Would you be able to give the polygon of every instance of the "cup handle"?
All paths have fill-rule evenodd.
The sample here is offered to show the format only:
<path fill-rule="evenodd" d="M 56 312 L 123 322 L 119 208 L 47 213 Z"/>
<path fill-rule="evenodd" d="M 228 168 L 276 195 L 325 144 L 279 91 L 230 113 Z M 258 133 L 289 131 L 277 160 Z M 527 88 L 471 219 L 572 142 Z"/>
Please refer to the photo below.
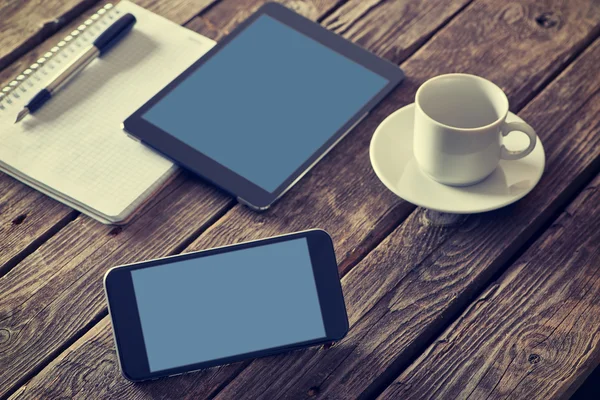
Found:
<path fill-rule="evenodd" d="M 501 150 L 501 159 L 508 160 L 515 160 L 520 159 L 526 156 L 532 152 L 536 145 L 537 137 L 535 130 L 529 125 L 525 123 L 521 122 L 510 122 L 503 125 L 501 133 L 503 137 L 507 136 L 511 132 L 515 131 L 519 131 L 525 133 L 529 138 L 530 142 L 527 148 L 523 150 L 515 151 L 508 150 L 503 144 Z"/>

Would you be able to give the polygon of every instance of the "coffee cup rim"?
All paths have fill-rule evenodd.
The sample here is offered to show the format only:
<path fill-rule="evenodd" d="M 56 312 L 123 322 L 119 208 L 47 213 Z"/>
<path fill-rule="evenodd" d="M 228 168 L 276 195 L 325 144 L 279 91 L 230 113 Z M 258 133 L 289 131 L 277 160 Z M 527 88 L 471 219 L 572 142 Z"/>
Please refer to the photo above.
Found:
<path fill-rule="evenodd" d="M 432 122 L 444 128 L 463 131 L 472 132 L 479 131 L 502 123 L 507 117 L 509 110 L 509 104 L 507 96 L 501 88 L 493 82 L 477 75 L 462 73 L 451 73 L 447 74 L 439 75 L 429 79 L 419 86 L 415 96 L 415 106 Z M 446 79 L 450 77 L 460 77 L 478 80 L 485 82 L 494 86 L 501 95 L 504 103 L 504 113 L 494 121 L 488 124 L 472 128 L 463 128 L 445 124 L 431 117 L 421 106 L 419 99 L 421 93 L 425 86 L 437 80 Z"/>

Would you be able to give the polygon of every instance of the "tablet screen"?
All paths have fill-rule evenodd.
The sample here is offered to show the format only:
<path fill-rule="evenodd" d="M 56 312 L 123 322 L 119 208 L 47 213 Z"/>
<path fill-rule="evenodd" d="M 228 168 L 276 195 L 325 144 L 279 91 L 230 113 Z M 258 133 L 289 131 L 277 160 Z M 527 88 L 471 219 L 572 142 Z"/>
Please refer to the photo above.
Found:
<path fill-rule="evenodd" d="M 140 269 L 131 272 L 134 289 L 150 371 L 154 372 L 271 348 L 324 338 L 326 333 L 306 237 L 288 241 L 280 242 Z"/>
<path fill-rule="evenodd" d="M 274 191 L 389 83 L 387 79 L 271 17 L 267 15 L 261 15 L 211 58 L 143 114 L 142 118 L 270 193 Z"/>

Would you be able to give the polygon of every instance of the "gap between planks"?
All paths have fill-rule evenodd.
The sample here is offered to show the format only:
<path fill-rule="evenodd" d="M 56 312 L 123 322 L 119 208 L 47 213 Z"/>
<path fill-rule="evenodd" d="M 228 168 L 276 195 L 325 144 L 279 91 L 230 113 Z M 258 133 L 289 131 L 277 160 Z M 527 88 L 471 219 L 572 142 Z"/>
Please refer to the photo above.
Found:
<path fill-rule="evenodd" d="M 547 85 L 553 81 L 555 77 L 566 69 L 577 58 L 577 54 L 583 52 L 593 40 L 593 37 L 597 35 L 594 32 L 598 29 L 594 29 L 592 32 L 591 37 L 581 43 L 577 48 L 579 50 L 575 52 L 576 56 L 567 58 L 566 61 L 566 65 L 561 64 L 562 68 L 555 74 L 549 74 L 549 76 L 541 80 L 542 84 L 531 90 L 533 94 L 526 97 L 519 103 L 522 105 L 529 102 L 532 99 L 536 97 L 537 93 L 540 93 Z M 556 216 L 554 211 L 558 205 L 562 204 L 566 201 L 570 201 L 570 196 L 561 194 L 555 203 L 555 207 L 549 209 L 548 218 L 555 220 Z M 596 171 L 599 163 L 595 162 L 586 169 L 586 176 L 589 176 L 590 171 Z M 529 229 L 532 232 L 537 232 L 538 235 L 543 226 L 542 224 L 536 224 L 533 228 Z M 567 193 L 578 192 L 578 184 L 574 184 Z M 528 246 L 528 240 L 523 244 L 514 247 L 519 249 L 523 246 Z M 501 265 L 502 265 L 501 269 L 506 267 L 509 264 L 505 261 L 502 261 Z M 582 175 L 578 177 L 578 182 L 582 182 Z M 486 276 L 483 282 L 489 282 Z M 454 308 L 451 312 L 454 313 Z"/>
<path fill-rule="evenodd" d="M 12 56 L 3 68 L 0 68 L 1 72 L 22 56 L 33 50 L 47 40 L 53 40 L 55 35 L 61 30 L 79 19 L 87 12 L 97 6 L 110 2 L 110 0 L 95 0 L 82 3 L 77 5 L 65 15 L 71 15 L 75 9 L 81 12 L 69 18 L 64 18 L 56 19 L 52 29 L 46 29 L 41 32 L 41 36 L 36 35 L 34 40 L 28 40 L 22 44 L 22 46 L 14 51 L 14 57 Z M 75 209 L 70 212 L 54 224 L 49 227 L 48 230 L 35 239 L 21 251 L 3 265 L 0 265 L 0 279 L 5 275 L 21 261 L 34 252 L 41 246 L 64 228 L 69 223 L 77 218 L 81 213 Z M 213 2 L 185 20 L 181 25 L 184 26 L 197 17 L 208 11 L 221 0 L 213 0 Z M 121 1 L 118 0 L 111 3 L 116 4 Z M 227 208 L 225 212 L 231 209 Z"/>
<path fill-rule="evenodd" d="M 22 260 L 32 253 L 55 235 L 71 221 L 77 218 L 80 214 L 77 210 L 71 210 L 73 211 L 48 229 L 48 231 L 35 240 L 3 266 L 0 270 L 0 279 Z M 383 234 L 378 236 L 363 249 L 355 258 L 351 259 L 341 268 L 343 276 L 367 254 L 374 248 L 391 232 L 400 225 L 409 214 L 407 213 L 399 219 L 393 217 L 394 223 L 384 227 Z M 460 8 L 444 22 L 429 34 L 421 44 L 422 45 L 428 42 L 436 33 L 442 29 L 467 7 L 473 2 L 471 0 Z M 197 17 L 206 14 L 222 0 L 216 0 L 201 10 L 195 15 L 187 19 L 182 25 L 185 25 Z M 337 2 L 334 6 L 316 20 L 321 21 L 325 19 L 334 12 L 346 2 L 346 0 L 342 0 Z M 80 15 L 66 21 L 63 27 L 80 16 L 94 4 L 99 4 L 104 2 L 96 1 L 82 11 Z M 366 15 L 383 3 L 377 3 L 366 10 L 362 16 Z M 35 45 L 28 49 L 24 49 L 24 53 L 33 49 Z M 40 40 L 37 44 L 41 43 L 50 37 L 47 37 Z M 194 238 L 186 238 L 191 239 L 188 244 L 193 242 Z M 182 243 L 182 249 L 186 247 L 185 243 Z M 52 31 L 51 35 L 57 31 Z M 416 47 L 413 52 L 417 50 Z M 225 214 L 224 211 L 221 216 Z"/>
<path fill-rule="evenodd" d="M 344 277 L 349 271 L 361 261 L 384 240 L 387 236 L 398 228 L 414 211 L 417 207 L 413 206 L 412 210 L 406 213 L 399 218 L 389 217 L 396 214 L 393 212 L 386 215 L 387 219 L 392 219 L 394 223 L 387 225 L 383 231 L 383 234 L 378 236 L 375 240 L 371 241 L 356 257 L 349 257 L 340 264 L 340 279 Z M 406 60 L 421 47 L 425 45 L 434 38 L 436 34 L 442 30 L 456 18 L 460 14 L 466 10 L 476 0 L 472 0 L 466 3 L 428 35 L 419 45 L 414 47 L 411 51 L 405 58 Z M 223 389 L 241 373 L 245 369 L 250 365 L 250 361 L 242 365 L 238 370 L 217 388 L 206 397 L 211 400 L 217 396 L 219 392 Z M 347 1 L 343 1 L 338 4 L 322 17 L 318 18 L 318 23 L 324 20 Z M 367 11 L 360 16 L 357 20 L 361 19 L 383 3 L 377 3 L 375 6 L 369 7 Z M 404 205 L 400 203 L 394 210 L 401 211 Z M 393 382 L 395 376 L 390 379 Z M 386 389 L 384 387 L 381 392 Z"/>
<path fill-rule="evenodd" d="M 40 35 L 36 35 L 34 40 L 28 40 L 19 48 L 14 51 L 15 56 L 9 60 L 4 67 L 0 69 L 0 73 L 14 62 L 20 57 L 33 50 L 45 41 L 53 38 L 55 34 L 68 25 L 78 19 L 88 11 L 97 5 L 101 5 L 109 1 L 94 0 L 74 6 L 74 9 L 69 11 L 66 15 L 70 15 L 76 8 L 80 13 L 69 18 L 56 19 L 52 30 L 47 29 L 42 31 Z M 76 210 L 72 210 L 67 215 L 48 228 L 48 230 L 39 236 L 3 265 L 0 265 L 0 279 L 5 275 L 21 261 L 34 252 L 41 246 L 64 228 L 69 223 L 77 218 L 81 213 Z M 221 0 L 215 0 L 185 21 L 180 25 L 185 26 L 194 19 L 208 13 L 212 8 L 218 4 Z M 183 240 L 178 251 L 172 254 L 176 254 L 182 251 L 198 237 L 203 232 L 199 231 L 196 237 L 189 237 Z M 338 8 L 344 4 L 347 0 L 340 0 L 334 6 L 317 20 L 320 21 L 332 13 Z M 234 206 L 232 205 L 225 208 L 222 213 L 218 214 L 219 219 Z M 120 1 L 114 1 L 115 4 Z"/>
<path fill-rule="evenodd" d="M 426 394 L 435 397 L 481 398 L 486 395 L 493 397 L 509 397 L 517 390 L 522 391 L 517 399 L 536 393 L 539 398 L 566 397 L 574 392 L 600 360 L 598 347 L 588 343 L 574 355 L 569 355 L 570 351 L 562 354 L 556 347 L 557 342 L 568 342 L 572 345 L 579 343 L 580 336 L 576 334 L 569 339 L 570 332 L 577 323 L 571 316 L 579 308 L 576 319 L 582 318 L 593 321 L 593 314 L 587 311 L 600 292 L 593 293 L 594 281 L 598 282 L 597 268 L 586 268 L 598 255 L 589 233 L 594 231 L 589 218 L 598 218 L 598 208 L 594 209 L 599 193 L 600 175 L 596 175 L 527 252 L 503 274 L 454 322 L 435 341 L 384 393 L 384 398 L 395 398 L 409 396 L 418 397 Z M 553 380 L 543 380 L 536 368 L 555 369 L 547 364 L 552 362 L 562 365 L 562 374 L 553 374 Z M 544 386 L 544 390 L 553 390 L 553 395 L 540 393 L 530 386 L 526 395 L 520 382 L 529 378 Z M 498 333 L 493 326 L 491 314 L 508 316 L 500 329 L 505 333 Z M 512 373 L 523 376 L 514 386 L 503 379 Z M 560 329 L 568 319 L 573 323 L 567 331 Z M 590 340 L 593 332 L 578 330 Z M 515 366 L 519 365 L 533 368 L 527 372 Z M 491 355 L 481 364 L 482 353 Z M 557 361 L 566 358 L 577 365 Z M 557 257 L 559 261 L 553 265 L 546 264 Z M 548 271 L 548 277 L 539 275 L 539 271 Z M 535 317 L 522 319 L 532 311 Z M 587 306 L 579 307 L 587 296 Z M 562 388 L 554 386 L 557 382 L 564 382 Z M 424 376 L 433 377 L 426 385 Z M 521 316 L 510 315 L 509 308 Z M 545 305 L 535 313 L 536 305 Z M 482 351 L 477 344 L 488 348 Z M 527 272 L 531 267 L 538 272 Z M 580 368 L 584 362 L 589 368 Z M 439 367 L 437 375 L 431 372 Z M 586 240 L 590 251 L 586 251 Z M 469 360 L 474 362 L 467 368 Z M 514 334 L 505 336 L 511 330 Z M 567 369 L 574 372 L 567 375 Z M 574 373 L 577 368 L 581 374 Z M 436 392 L 429 391 L 432 386 Z M 504 387 L 497 391 L 499 385 Z"/>
<path fill-rule="evenodd" d="M 489 285 L 501 277 L 519 257 L 523 255 L 563 213 L 567 208 L 595 178 L 600 172 L 600 159 L 596 162 L 587 176 L 580 176 L 580 181 L 571 193 L 563 194 L 565 198 L 552 213 L 548 220 L 535 230 L 532 236 L 519 248 L 515 254 L 506 261 L 503 267 L 485 281 L 481 289 L 472 294 L 462 307 L 457 308 L 453 313 L 459 318 L 471 305 L 472 300 L 480 297 L 485 291 L 489 289 Z M 389 371 L 384 372 L 375 382 L 367 388 L 363 394 L 367 398 L 377 398 L 399 376 L 412 364 L 417 360 L 421 353 L 435 343 L 439 335 L 455 322 L 455 319 L 448 319 L 446 323 L 442 325 L 431 335 L 431 339 L 423 342 L 423 344 L 413 350 L 413 355 L 397 365 L 390 366 Z M 570 57 L 563 66 L 554 73 L 528 96 L 526 100 L 518 106 L 517 113 L 528 104 L 538 97 L 550 83 L 581 56 L 587 48 L 600 38 L 600 24 L 592 38 Z M 586 102 L 580 108 L 585 106 Z"/>
<path fill-rule="evenodd" d="M 380 243 L 407 218 L 416 207 L 412 207 L 407 213 L 402 204 L 388 214 L 385 219 L 393 221 L 392 225 L 383 220 L 383 229 L 377 229 L 382 233 L 375 236 L 370 236 L 365 239 L 367 244 L 357 255 L 341 262 L 341 276 L 346 274 Z M 101 312 L 94 316 L 93 319 L 62 345 L 51 353 L 49 357 L 29 374 L 23 377 L 22 382 L 16 385 L 13 390 L 6 393 L 8 398 L 24 384 L 33 378 L 55 358 L 69 347 L 109 314 L 105 307 Z M 211 220 L 208 224 L 184 239 L 178 247 L 170 255 L 177 254 L 183 251 L 187 246 L 193 242 L 207 229 L 226 214 L 236 205 L 232 202 Z M 424 39 L 418 46 L 414 46 L 411 50 L 403 59 L 407 59 L 438 32 L 444 28 L 473 2 L 472 0 L 461 7 L 430 33 Z M 34 247 L 28 247 L 23 252 L 19 260 L 23 259 L 33 252 L 68 224 L 61 225 L 57 224 L 51 235 L 47 236 Z M 318 18 L 318 22 L 324 20 L 347 1 L 338 1 L 325 15 Z M 183 26 L 198 16 L 204 15 L 219 2 L 216 1 L 185 22 Z M 225 387 L 229 382 L 237 377 L 237 372 L 212 393 L 209 397 L 213 397 L 217 395 L 221 388 Z M 382 3 L 377 3 L 375 7 L 371 7 L 362 15 L 366 15 Z M 71 221 L 75 219 L 80 213 L 75 210 Z M 238 370 L 239 374 L 249 363 Z"/>
<path fill-rule="evenodd" d="M 74 4 L 72 8 L 61 15 L 57 16 L 52 20 L 47 20 L 43 22 L 38 31 L 34 33 L 17 47 L 0 59 L 0 72 L 2 71 L 27 53 L 69 24 L 78 18 L 84 13 L 103 0 L 85 0 L 78 3 Z"/>
<path fill-rule="evenodd" d="M 23 249 L 2 265 L 0 265 L 0 279 L 5 275 L 29 255 L 31 254 L 70 223 L 77 218 L 80 213 L 76 210 L 72 210 L 48 229 L 47 231 L 43 233 L 35 239 Z"/>
<path fill-rule="evenodd" d="M 71 210 L 68 214 L 53 225 L 45 232 L 33 241 L 0 268 L 0 279 L 5 275 L 21 261 L 34 252 L 79 216 L 86 218 L 78 210 Z M 105 307 L 101 312 L 97 314 L 80 330 L 66 341 L 63 346 L 50 353 L 46 360 L 34 369 L 31 374 L 26 375 L 15 385 L 15 389 L 7 392 L 2 398 L 7 398 L 37 374 L 50 362 L 109 314 Z M 189 235 L 181 240 L 180 244 L 167 255 L 175 255 L 181 253 L 207 229 L 231 210 L 237 203 L 232 199 L 208 220 L 205 224 Z M 23 49 L 12 62 L 28 52 L 33 50 L 46 40 L 52 39 L 55 33 L 79 18 L 93 5 L 106 3 L 108 1 L 94 1 L 79 14 L 68 20 L 47 36 L 41 39 L 28 48 Z M 205 14 L 221 0 L 216 0 L 180 24 L 184 26 L 197 17 Z M 346 1 L 341 0 L 328 13 L 333 12 Z M 121 227 L 115 226 L 114 230 L 118 233 Z M 158 192 L 154 197 L 163 197 Z M 171 192 L 177 188 L 169 187 Z M 138 213 L 142 213 L 146 210 L 138 210 Z"/>
<path fill-rule="evenodd" d="M 361 398 L 376 398 L 380 395 L 411 365 L 421 356 L 423 352 L 436 343 L 440 335 L 444 332 L 460 318 L 473 305 L 473 300 L 478 299 L 483 296 L 486 291 L 490 290 L 490 285 L 498 280 L 513 264 L 517 260 L 538 240 L 542 237 L 549 227 L 556 222 L 556 221 L 569 206 L 594 180 L 600 172 L 600 162 L 596 162 L 596 165 L 592 167 L 593 171 L 577 183 L 577 187 L 563 199 L 556 210 L 552 212 L 552 216 L 543 224 L 535 230 L 532 236 L 518 249 L 516 253 L 505 262 L 503 266 L 484 282 L 481 289 L 471 294 L 461 307 L 456 307 L 451 313 L 457 317 L 454 319 L 448 319 L 431 333 L 429 340 L 419 341 L 419 347 L 415 346 L 410 352 L 412 355 L 405 360 L 401 360 L 397 364 L 393 364 L 375 381 L 361 394 Z"/>
<path fill-rule="evenodd" d="M 94 0 L 77 4 L 73 9 L 68 11 L 63 17 L 55 19 L 51 29 L 44 29 L 38 34 L 23 43 L 20 48 L 15 49 L 8 62 L 0 69 L 0 73 L 21 57 L 34 50 L 48 40 L 54 40 L 57 35 L 63 30 L 72 25 L 73 29 L 76 26 L 75 21 L 80 19 L 91 10 L 94 11 L 104 4 L 111 2 L 116 5 L 120 0 L 113 1 L 109 0 Z M 82 214 L 78 211 L 73 209 L 57 221 L 25 247 L 2 265 L 0 265 L 0 279 L 18 265 L 18 263 L 34 252 L 45 243 L 57 234 L 71 222 Z M 203 8 L 197 13 L 187 18 L 181 25 L 184 26 L 195 18 L 211 9 L 215 5 L 221 0 L 213 0 L 209 5 Z M 75 10 L 80 12 L 76 15 L 72 15 Z M 222 215 L 231 208 L 226 208 Z M 183 241 L 185 243 L 191 238 L 187 238 Z M 7 82 L 14 78 L 11 76 Z M 189 244 L 196 238 L 192 238 Z"/>
<path fill-rule="evenodd" d="M 401 222 L 397 223 L 400 224 L 400 223 Z M 541 90 L 541 89 L 540 88 L 540 90 Z M 369 251 L 370 251 L 370 250 L 369 249 Z"/>
<path fill-rule="evenodd" d="M 488 289 L 489 284 L 499 277 L 536 241 L 543 235 L 547 227 L 551 226 L 562 213 L 580 194 L 599 172 L 600 162 L 592 168 L 592 172 L 581 180 L 571 193 L 567 194 L 546 222 L 535 229 L 533 234 L 497 272 L 486 280 L 481 289 L 470 296 L 463 306 L 453 310 L 453 315 L 460 316 L 471 305 L 471 301 L 477 298 Z M 407 360 L 392 366 L 385 372 L 362 393 L 361 398 L 374 398 L 378 396 L 410 365 L 419 357 L 421 353 L 434 343 L 440 333 L 444 332 L 455 320 L 453 319 L 448 321 L 433 332 L 430 340 L 424 341 L 422 345 L 415 347 L 412 351 L 413 355 Z M 552 81 L 579 58 L 586 49 L 600 37 L 600 24 L 590 38 L 562 64 L 560 68 L 551 74 L 521 102 L 517 104 L 515 113 L 517 113 L 536 98 L 550 85 Z M 349 263 L 347 269 L 342 268 L 342 277 L 379 245 L 387 236 L 403 223 L 408 216 L 416 211 L 414 209 L 395 224 L 390 226 L 386 233 L 373 242 L 369 244 L 368 250 Z M 434 38 L 436 34 L 452 21 L 458 14 L 474 3 L 470 2 L 464 6 L 433 33 L 421 44 L 424 45 Z M 248 363 L 238 370 L 236 374 L 227 381 L 229 382 L 236 378 L 249 364 Z M 213 399 L 220 390 L 216 390 L 206 398 Z M 366 14 L 376 7 L 371 7 Z M 227 385 L 220 385 L 221 390 Z"/>

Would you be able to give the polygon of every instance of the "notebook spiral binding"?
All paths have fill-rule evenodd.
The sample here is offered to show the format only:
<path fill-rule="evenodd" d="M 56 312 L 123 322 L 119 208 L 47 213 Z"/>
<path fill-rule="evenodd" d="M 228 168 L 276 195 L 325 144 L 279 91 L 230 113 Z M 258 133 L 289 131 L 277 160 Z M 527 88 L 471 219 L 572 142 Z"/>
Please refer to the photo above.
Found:
<path fill-rule="evenodd" d="M 33 79 L 37 82 L 43 81 L 41 75 L 47 78 L 50 74 L 59 72 L 61 67 L 67 67 L 62 63 L 70 57 L 65 51 L 70 48 L 73 53 L 76 51 L 70 46 L 82 47 L 87 44 L 91 44 L 91 39 L 99 34 L 109 24 L 109 20 L 114 20 L 121 11 L 113 8 L 113 4 L 109 3 L 102 7 L 98 11 L 59 42 L 28 68 L 23 71 L 7 84 L 8 85 L 0 90 L 0 111 L 7 109 L 9 105 L 13 104 L 14 100 L 20 99 L 22 93 L 27 93 L 29 88 L 34 86 Z M 57 56 L 62 54 L 64 56 L 62 60 Z"/>

